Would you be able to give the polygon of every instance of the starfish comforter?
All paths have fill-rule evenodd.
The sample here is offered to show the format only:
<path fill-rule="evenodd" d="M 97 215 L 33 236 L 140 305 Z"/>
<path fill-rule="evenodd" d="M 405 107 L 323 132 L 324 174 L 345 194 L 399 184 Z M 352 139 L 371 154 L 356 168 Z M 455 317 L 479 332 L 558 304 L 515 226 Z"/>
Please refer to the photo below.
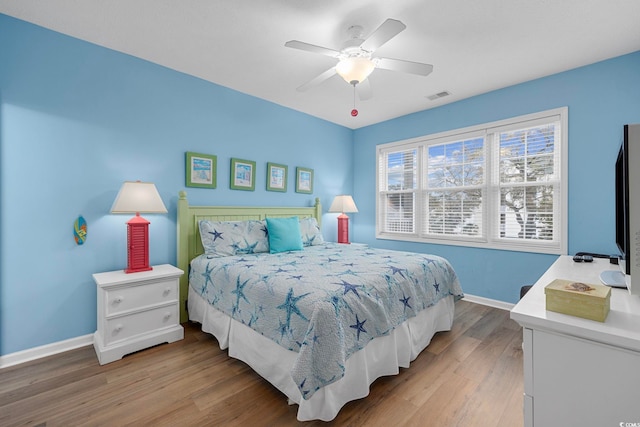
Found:
<path fill-rule="evenodd" d="M 290 374 L 304 399 L 308 399 L 321 388 L 344 377 L 347 359 L 377 337 L 388 335 L 396 327 L 447 296 L 461 299 L 463 295 L 457 276 L 448 261 L 438 256 L 367 248 L 360 245 L 327 244 L 306 247 L 301 251 L 272 254 L 265 253 L 240 255 L 216 258 L 204 254 L 192 260 L 189 281 L 192 290 L 222 313 L 249 327 L 286 349 L 298 353 Z"/>

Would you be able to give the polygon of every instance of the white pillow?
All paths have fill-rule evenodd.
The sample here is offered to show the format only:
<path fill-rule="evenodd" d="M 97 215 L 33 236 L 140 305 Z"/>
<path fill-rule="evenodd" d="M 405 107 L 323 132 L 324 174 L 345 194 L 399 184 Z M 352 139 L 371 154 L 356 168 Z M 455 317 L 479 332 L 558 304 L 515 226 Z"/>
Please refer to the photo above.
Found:
<path fill-rule="evenodd" d="M 310 246 L 321 245 L 325 243 L 322 236 L 320 228 L 317 221 L 313 216 L 308 218 L 300 218 L 300 229 L 303 245 L 304 247 Z"/>
<path fill-rule="evenodd" d="M 264 221 L 253 220 L 243 221 L 218 221 L 200 220 L 199 225 L 202 244 L 206 254 L 211 256 L 220 257 L 265 252 L 269 251 L 266 222 Z"/>

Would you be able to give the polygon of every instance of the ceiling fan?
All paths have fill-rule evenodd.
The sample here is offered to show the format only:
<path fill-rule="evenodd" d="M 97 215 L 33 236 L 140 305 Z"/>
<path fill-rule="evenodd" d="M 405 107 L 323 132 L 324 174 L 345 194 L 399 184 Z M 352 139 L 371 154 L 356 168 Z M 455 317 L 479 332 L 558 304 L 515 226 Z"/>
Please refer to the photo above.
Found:
<path fill-rule="evenodd" d="M 344 44 L 340 51 L 295 40 L 287 41 L 284 46 L 329 56 L 338 59 L 337 64 L 296 89 L 299 91 L 305 91 L 320 84 L 336 74 L 340 75 L 346 82 L 354 86 L 361 100 L 368 100 L 371 96 L 371 88 L 367 77 L 377 68 L 426 76 L 432 72 L 433 66 L 429 64 L 374 56 L 375 51 L 405 29 L 406 25 L 397 20 L 387 19 L 366 39 L 362 38 L 363 27 L 356 25 L 348 29 L 349 38 Z"/>

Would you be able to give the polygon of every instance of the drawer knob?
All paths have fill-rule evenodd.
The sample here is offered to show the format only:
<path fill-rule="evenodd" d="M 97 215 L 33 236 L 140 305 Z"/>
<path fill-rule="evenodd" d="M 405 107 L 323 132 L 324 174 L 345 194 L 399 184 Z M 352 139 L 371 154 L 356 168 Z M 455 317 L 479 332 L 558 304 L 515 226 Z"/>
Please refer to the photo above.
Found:
<path fill-rule="evenodd" d="M 118 296 L 114 298 L 113 303 L 114 305 L 119 304 L 123 301 L 123 297 L 122 296 Z"/>
<path fill-rule="evenodd" d="M 171 314 L 169 313 L 165 313 L 164 318 L 165 321 L 170 319 L 171 318 Z"/>
<path fill-rule="evenodd" d="M 163 294 L 164 296 L 168 296 L 171 292 L 171 288 L 167 287 L 166 289 L 165 287 Z"/>
<path fill-rule="evenodd" d="M 123 325 L 121 324 L 117 324 L 119 325 L 116 325 L 114 329 L 114 333 L 118 333 L 119 332 L 123 329 Z"/>

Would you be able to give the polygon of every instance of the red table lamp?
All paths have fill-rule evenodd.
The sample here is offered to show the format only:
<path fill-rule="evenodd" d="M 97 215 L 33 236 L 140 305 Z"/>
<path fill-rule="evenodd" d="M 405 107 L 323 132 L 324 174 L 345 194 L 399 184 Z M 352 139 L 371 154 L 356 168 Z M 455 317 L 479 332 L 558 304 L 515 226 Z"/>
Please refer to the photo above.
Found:
<path fill-rule="evenodd" d="M 167 210 L 154 184 L 152 183 L 136 181 L 127 181 L 123 183 L 111 209 L 111 213 L 135 213 L 135 216 L 127 222 L 128 227 L 127 232 L 127 246 L 128 252 L 127 257 L 128 263 L 125 273 L 130 273 L 153 270 L 149 263 L 149 250 L 148 227 L 150 222 L 140 216 L 140 212 L 147 213 L 167 213 Z"/>
<path fill-rule="evenodd" d="M 333 213 L 342 213 L 338 217 L 338 243 L 342 243 L 349 244 L 349 230 L 348 226 L 349 218 L 345 213 L 355 213 L 359 212 L 351 195 L 339 195 L 334 198 L 328 212 Z"/>

